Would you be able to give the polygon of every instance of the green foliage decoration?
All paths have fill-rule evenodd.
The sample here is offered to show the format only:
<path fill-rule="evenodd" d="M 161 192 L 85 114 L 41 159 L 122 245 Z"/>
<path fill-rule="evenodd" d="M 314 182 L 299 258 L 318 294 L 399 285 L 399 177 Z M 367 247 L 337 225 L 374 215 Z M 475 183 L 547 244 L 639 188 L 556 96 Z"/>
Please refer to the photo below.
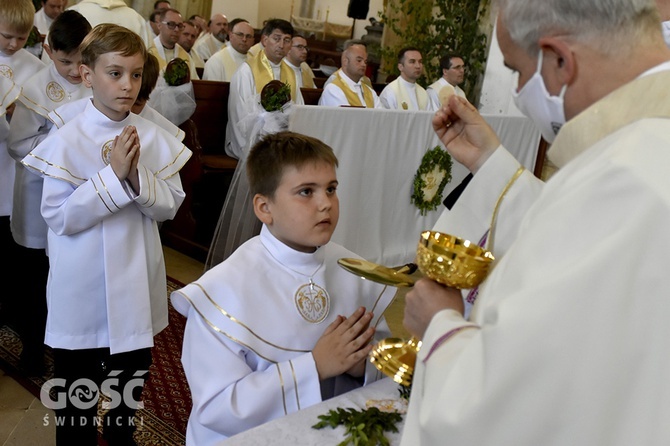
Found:
<path fill-rule="evenodd" d="M 359 410 L 352 408 L 338 408 L 330 411 L 326 414 L 318 416 L 319 422 L 311 427 L 315 429 L 322 429 L 327 427 L 335 428 L 340 425 L 345 426 L 345 439 L 336 446 L 354 445 L 355 446 L 389 446 L 390 442 L 383 432 L 398 432 L 397 424 L 402 420 L 402 414 L 395 412 L 384 412 L 375 407 L 371 407 L 364 410 Z"/>
<path fill-rule="evenodd" d="M 490 0 L 390 0 L 387 11 L 379 15 L 388 30 L 398 36 L 398 43 L 390 47 L 382 47 L 381 52 L 383 61 L 382 70 L 388 73 L 399 75 L 397 67 L 397 53 L 402 47 L 409 46 L 417 47 L 422 52 L 425 74 L 417 82 L 425 87 L 443 75 L 438 60 L 446 53 L 457 53 L 463 56 L 466 67 L 464 83 L 461 85 L 471 103 L 476 103 L 480 81 L 483 77 L 488 47 L 487 36 L 481 29 L 480 23 L 487 16 Z"/>
<path fill-rule="evenodd" d="M 164 74 L 164 78 L 168 86 L 178 86 L 190 82 L 190 69 L 187 62 L 180 58 L 175 58 L 170 61 L 167 65 Z"/>
<path fill-rule="evenodd" d="M 452 160 L 450 155 L 438 145 L 424 154 L 422 161 L 414 177 L 411 201 L 420 211 L 421 215 L 425 215 L 430 211 L 437 210 L 438 206 L 442 203 L 442 195 L 446 184 L 450 182 L 452 177 L 451 172 L 452 164 Z"/>

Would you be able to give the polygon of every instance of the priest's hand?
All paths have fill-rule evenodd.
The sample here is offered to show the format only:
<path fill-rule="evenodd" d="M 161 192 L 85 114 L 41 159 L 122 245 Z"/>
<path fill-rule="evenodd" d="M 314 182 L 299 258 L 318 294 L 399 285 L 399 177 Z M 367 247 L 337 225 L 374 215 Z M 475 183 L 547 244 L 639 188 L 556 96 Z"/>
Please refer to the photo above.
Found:
<path fill-rule="evenodd" d="M 432 122 L 434 130 L 452 157 L 458 161 L 474 173 L 479 169 L 501 143 L 494 131 L 476 109 L 468 100 L 453 94 L 446 103 L 436 112 Z"/>
<path fill-rule="evenodd" d="M 139 191 L 139 178 L 137 170 L 137 165 L 139 160 L 140 150 L 139 137 L 134 126 L 126 126 L 120 134 L 116 136 L 113 142 L 111 151 L 110 162 L 112 168 L 118 179 L 122 182 L 127 179 L 137 194 Z"/>
<path fill-rule="evenodd" d="M 406 294 L 403 324 L 409 333 L 421 340 L 434 315 L 445 309 L 452 309 L 464 314 L 464 305 L 462 295 L 460 290 L 444 286 L 428 278 L 422 278 L 416 282 L 411 290 Z"/>
<path fill-rule="evenodd" d="M 317 342 L 312 352 L 320 381 L 340 375 L 348 371 L 355 371 L 358 364 L 367 357 L 372 347 L 370 343 L 375 331 L 374 327 L 369 327 L 373 316 L 371 312 L 366 312 L 364 307 L 360 307 L 349 317 L 338 316 L 336 320 L 328 326 L 321 337 Z"/>

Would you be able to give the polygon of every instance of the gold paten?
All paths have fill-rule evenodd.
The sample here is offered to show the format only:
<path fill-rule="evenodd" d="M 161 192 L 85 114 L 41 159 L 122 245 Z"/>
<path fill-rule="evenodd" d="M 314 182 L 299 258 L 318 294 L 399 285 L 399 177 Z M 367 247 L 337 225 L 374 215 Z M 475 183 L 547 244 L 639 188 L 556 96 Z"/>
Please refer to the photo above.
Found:
<path fill-rule="evenodd" d="M 378 283 L 395 287 L 410 287 L 414 285 L 415 279 L 405 273 L 412 267 L 406 266 L 396 269 L 391 268 L 361 259 L 351 258 L 340 258 L 337 263 L 347 271 L 360 277 Z"/>

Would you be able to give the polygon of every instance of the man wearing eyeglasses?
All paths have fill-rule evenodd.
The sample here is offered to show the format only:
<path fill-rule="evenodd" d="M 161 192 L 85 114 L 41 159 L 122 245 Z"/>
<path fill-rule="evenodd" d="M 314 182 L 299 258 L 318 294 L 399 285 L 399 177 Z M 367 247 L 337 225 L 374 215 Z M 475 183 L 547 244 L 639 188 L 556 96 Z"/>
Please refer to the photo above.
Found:
<path fill-rule="evenodd" d="M 184 26 L 181 14 L 176 10 L 172 8 L 168 8 L 161 11 L 158 24 L 159 34 L 154 38 L 155 51 L 150 51 L 157 57 L 161 70 L 164 70 L 168 62 L 176 58 L 184 59 L 189 64 L 191 79 L 199 79 L 195 69 L 195 65 L 186 51 L 177 43 Z"/>
<path fill-rule="evenodd" d="M 214 54 L 205 64 L 203 76 L 203 80 L 209 80 L 229 82 L 238 67 L 246 61 L 249 57 L 248 51 L 254 42 L 254 30 L 245 19 L 237 18 L 229 22 L 229 44 Z"/>
<path fill-rule="evenodd" d="M 269 19 L 261 32 L 261 42 L 264 49 L 254 57 L 250 58 L 237 69 L 231 80 L 228 107 L 229 118 L 226 134 L 226 152 L 231 156 L 239 159 L 249 150 L 250 135 L 241 122 L 258 111 L 255 105 L 256 98 L 264 87 L 272 80 L 279 80 L 291 86 L 291 99 L 297 103 L 304 103 L 295 79 L 295 75 L 288 64 L 282 62 L 291 47 L 294 30 L 290 22 L 282 19 Z"/>
<path fill-rule="evenodd" d="M 465 67 L 463 59 L 458 54 L 447 54 L 440 59 L 440 65 L 442 72 L 442 77 L 428 87 L 427 92 L 433 101 L 441 106 L 442 104 L 440 97 L 448 97 L 448 95 L 439 95 L 440 91 L 444 88 L 453 89 L 456 95 L 461 97 L 466 98 L 465 92 L 458 86 L 463 83 L 464 77 Z"/>
<path fill-rule="evenodd" d="M 204 63 L 198 54 L 192 50 L 195 42 L 199 34 L 199 29 L 193 21 L 189 20 L 183 22 L 184 26 L 177 43 L 187 52 L 193 64 L 197 68 L 204 68 Z"/>
<path fill-rule="evenodd" d="M 194 46 L 194 51 L 196 51 L 205 62 L 227 44 L 229 25 L 227 17 L 222 14 L 218 13 L 213 15 L 208 23 L 208 32 L 197 40 Z"/>
<path fill-rule="evenodd" d="M 309 48 L 308 49 L 306 39 L 300 35 L 294 35 L 292 39 L 292 44 L 283 62 L 287 64 L 293 71 L 294 77 L 297 89 L 303 88 L 315 88 L 314 80 L 314 73 L 306 62 Z"/>

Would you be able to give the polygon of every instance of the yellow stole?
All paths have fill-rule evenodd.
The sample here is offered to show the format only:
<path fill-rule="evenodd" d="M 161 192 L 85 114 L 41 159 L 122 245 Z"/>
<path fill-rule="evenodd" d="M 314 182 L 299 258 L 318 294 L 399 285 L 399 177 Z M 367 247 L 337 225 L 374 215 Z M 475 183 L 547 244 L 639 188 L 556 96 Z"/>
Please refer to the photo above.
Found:
<path fill-rule="evenodd" d="M 339 87 L 343 92 L 347 100 L 351 106 L 363 106 L 357 93 L 352 90 L 340 76 L 340 70 L 335 72 L 335 77 L 332 83 Z M 367 108 L 374 108 L 374 99 L 370 88 L 367 83 L 362 81 L 361 84 L 361 88 L 366 105 Z"/>
<path fill-rule="evenodd" d="M 158 51 L 155 46 L 149 49 L 149 52 L 155 56 L 158 60 L 159 64 L 159 68 L 162 72 L 166 67 L 168 62 L 163 57 Z M 191 60 L 187 52 L 180 46 L 175 45 L 176 50 L 173 58 L 178 58 L 182 59 L 188 63 L 190 69 Z"/>
<path fill-rule="evenodd" d="M 257 93 L 260 94 L 264 86 L 274 79 L 274 73 L 269 61 L 266 56 L 264 51 L 262 51 L 255 56 L 247 60 L 253 75 Z M 289 66 L 284 63 L 280 63 L 280 81 L 289 84 L 291 89 L 291 97 L 292 99 L 296 98 L 296 89 L 295 76 L 293 71 Z"/>
<path fill-rule="evenodd" d="M 285 66 L 290 70 L 287 72 L 289 83 L 291 86 L 291 90 L 292 98 L 296 97 L 295 95 L 294 86 L 297 85 L 295 70 L 283 59 L 281 65 L 283 70 Z M 316 88 L 313 80 L 306 70 L 301 70 L 302 87 L 307 88 Z"/>

